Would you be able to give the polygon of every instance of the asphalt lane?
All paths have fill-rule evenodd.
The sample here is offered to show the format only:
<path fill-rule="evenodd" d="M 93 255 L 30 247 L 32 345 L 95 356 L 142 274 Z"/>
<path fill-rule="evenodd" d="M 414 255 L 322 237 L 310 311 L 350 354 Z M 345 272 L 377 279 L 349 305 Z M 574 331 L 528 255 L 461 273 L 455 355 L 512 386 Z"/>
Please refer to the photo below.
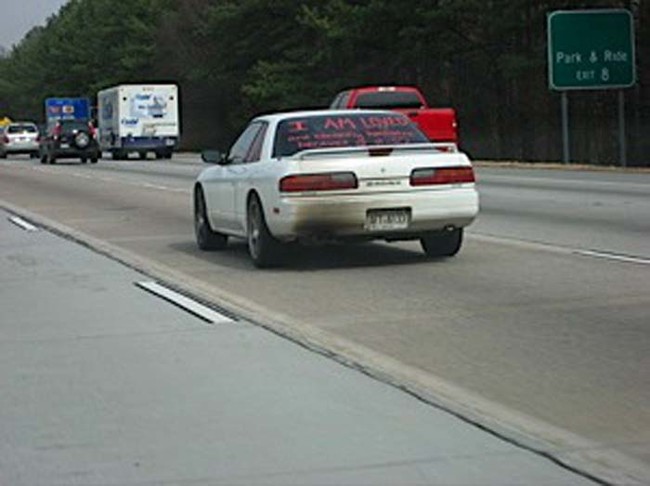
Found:
<path fill-rule="evenodd" d="M 594 483 L 542 457 L 500 439 L 408 395 L 240 319 L 210 324 L 134 286 L 148 277 L 66 239 L 41 230 L 25 231 L 20 221 L 10 222 L 10 215 L 0 210 L 0 389 L 0 483 L 13 486 L 177 484 L 304 485 L 342 484 L 405 485 L 450 484 L 464 485 L 521 484 L 587 485 Z"/>
<path fill-rule="evenodd" d="M 622 452 L 650 464 L 650 328 L 649 266 L 644 263 L 605 259 L 576 252 L 590 249 L 645 258 L 648 254 L 645 230 L 648 226 L 646 175 L 628 177 L 606 173 L 557 173 L 553 171 L 478 169 L 483 213 L 469 232 L 465 247 L 457 259 L 426 261 L 415 243 L 298 249 L 286 268 L 261 272 L 250 266 L 243 244 L 234 242 L 225 253 L 203 253 L 196 251 L 191 228 L 191 183 L 202 165 L 194 162 L 165 164 L 152 161 L 119 163 L 101 161 L 96 167 L 71 164 L 49 167 L 18 160 L 2 163 L 0 198 L 175 270 L 204 285 L 215 298 L 224 298 L 292 326 L 307 325 L 402 364 L 409 372 L 442 379 L 514 411 L 588 439 L 591 447 L 607 453 Z"/>
<path fill-rule="evenodd" d="M 481 195 L 481 216 L 471 229 L 472 233 L 487 234 L 501 237 L 543 242 L 547 244 L 639 257 L 650 260 L 650 173 L 598 172 L 561 170 L 491 169 L 486 168 L 477 170 Z"/>

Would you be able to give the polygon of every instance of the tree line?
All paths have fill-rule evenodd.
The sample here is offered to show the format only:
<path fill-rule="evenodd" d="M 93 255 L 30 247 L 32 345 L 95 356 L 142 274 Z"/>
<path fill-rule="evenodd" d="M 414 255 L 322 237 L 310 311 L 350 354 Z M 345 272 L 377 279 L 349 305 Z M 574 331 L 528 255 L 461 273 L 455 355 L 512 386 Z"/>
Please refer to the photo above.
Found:
<path fill-rule="evenodd" d="M 624 90 L 629 164 L 650 167 L 650 4 L 647 0 L 606 1 L 466 0 L 125 0 L 70 0 L 42 26 L 34 28 L 0 60 L 0 115 L 42 120 L 43 99 L 53 96 L 95 96 L 99 89 L 120 83 L 175 82 L 181 89 L 183 144 L 186 148 L 225 147 L 247 120 L 258 113 L 299 108 L 326 107 L 337 92 L 348 87 L 372 84 L 418 84 L 433 106 L 453 106 L 458 112 L 462 148 L 478 159 L 556 161 L 562 158 L 560 94 L 548 89 L 546 14 L 555 10 L 587 8 L 627 8 L 633 13 L 636 33 L 637 86 Z M 618 164 L 617 92 L 611 90 L 570 92 L 571 153 L 573 161 L 600 164 Z"/>

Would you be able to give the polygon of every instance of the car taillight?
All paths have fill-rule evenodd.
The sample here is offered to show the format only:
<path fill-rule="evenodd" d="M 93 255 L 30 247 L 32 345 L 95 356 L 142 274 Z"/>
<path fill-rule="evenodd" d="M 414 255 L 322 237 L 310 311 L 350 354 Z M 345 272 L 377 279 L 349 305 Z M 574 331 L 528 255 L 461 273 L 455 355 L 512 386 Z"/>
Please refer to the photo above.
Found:
<path fill-rule="evenodd" d="M 412 171 L 410 179 L 411 186 L 436 185 L 448 184 L 471 183 L 475 182 L 474 172 L 472 167 L 452 167 L 448 168 L 426 168 L 416 169 Z"/>
<path fill-rule="evenodd" d="M 3 135 L 2 138 L 3 143 L 9 143 L 9 139 L 7 135 Z"/>
<path fill-rule="evenodd" d="M 358 182 L 354 173 L 350 172 L 341 172 L 337 173 L 312 174 L 304 175 L 293 175 L 287 176 L 281 179 L 279 185 L 279 191 L 284 192 L 324 191 L 350 189 L 354 189 L 358 187 Z"/>
<path fill-rule="evenodd" d="M 62 127 L 60 124 L 56 124 L 53 130 L 53 134 L 55 137 L 59 137 L 62 133 Z"/>
<path fill-rule="evenodd" d="M 89 134 L 92 138 L 96 138 L 96 130 L 92 123 L 88 123 L 88 126 Z"/>

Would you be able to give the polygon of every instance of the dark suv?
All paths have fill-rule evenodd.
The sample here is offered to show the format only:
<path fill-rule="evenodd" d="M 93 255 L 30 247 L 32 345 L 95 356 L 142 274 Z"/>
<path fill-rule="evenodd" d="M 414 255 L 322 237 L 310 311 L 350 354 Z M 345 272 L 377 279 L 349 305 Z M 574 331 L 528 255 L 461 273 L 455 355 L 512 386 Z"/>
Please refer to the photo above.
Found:
<path fill-rule="evenodd" d="M 40 149 L 40 153 L 41 163 L 47 163 L 54 164 L 58 158 L 79 158 L 83 164 L 90 160 L 92 164 L 97 162 L 101 154 L 95 134 L 95 129 L 90 122 L 75 120 L 63 120 L 58 122 L 48 130 L 47 136 L 41 138 Z"/>

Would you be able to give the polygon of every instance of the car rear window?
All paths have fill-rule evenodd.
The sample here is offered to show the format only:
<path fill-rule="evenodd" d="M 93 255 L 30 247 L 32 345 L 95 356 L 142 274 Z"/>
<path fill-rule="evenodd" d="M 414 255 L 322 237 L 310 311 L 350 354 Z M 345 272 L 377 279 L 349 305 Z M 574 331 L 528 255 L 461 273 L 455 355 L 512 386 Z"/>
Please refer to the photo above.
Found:
<path fill-rule="evenodd" d="M 387 91 L 379 91 L 377 92 L 370 92 L 359 94 L 354 104 L 355 108 L 378 109 L 407 108 L 421 108 L 423 105 L 422 101 L 415 92 L 409 92 L 397 91 L 393 92 Z"/>
<path fill-rule="evenodd" d="M 61 125 L 63 130 L 67 132 L 75 130 L 88 130 L 88 123 L 83 121 L 64 120 L 66 121 L 61 121 Z"/>
<path fill-rule="evenodd" d="M 37 133 L 37 128 L 35 125 L 25 124 L 17 124 L 8 126 L 6 131 L 8 134 L 29 133 Z"/>
<path fill-rule="evenodd" d="M 429 142 L 427 138 L 406 116 L 396 113 L 361 114 L 351 113 L 343 114 L 298 117 L 285 119 L 278 124 L 276 133 L 273 153 L 274 157 L 290 156 L 298 152 L 310 149 L 386 145 L 393 145 Z"/>

